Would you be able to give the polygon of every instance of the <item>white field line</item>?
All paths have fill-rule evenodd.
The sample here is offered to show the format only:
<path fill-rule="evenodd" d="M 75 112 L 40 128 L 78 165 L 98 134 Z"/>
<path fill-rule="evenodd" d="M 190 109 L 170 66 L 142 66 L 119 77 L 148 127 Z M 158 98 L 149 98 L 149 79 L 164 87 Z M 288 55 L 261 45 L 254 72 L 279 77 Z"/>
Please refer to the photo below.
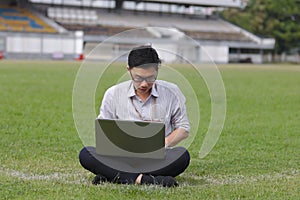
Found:
<path fill-rule="evenodd" d="M 88 184 L 92 181 L 87 180 L 88 174 L 78 173 L 60 173 L 58 172 L 50 174 L 45 175 L 41 174 L 26 173 L 21 171 L 0 168 L 0 174 L 1 174 L 12 177 L 18 178 L 24 180 L 39 180 L 52 181 L 56 181 L 62 183 L 69 184 Z"/>
<path fill-rule="evenodd" d="M 207 175 L 201 176 L 196 176 L 190 173 L 184 175 L 189 176 L 193 179 L 197 181 L 197 180 L 201 182 L 200 185 L 219 185 L 234 184 L 238 184 L 253 183 L 263 181 L 273 181 L 285 179 L 285 180 L 300 177 L 300 170 L 294 169 L 289 169 L 291 170 L 280 172 L 282 173 L 264 174 L 253 176 L 234 175 L 228 176 L 213 176 Z M 25 173 L 20 171 L 0 168 L 0 174 L 6 175 L 6 176 L 18 178 L 24 180 L 32 180 L 51 181 L 55 181 L 66 184 L 79 184 L 90 185 L 91 181 L 89 177 L 89 172 L 85 173 L 54 173 L 46 175 L 37 174 L 29 173 Z M 184 185 L 188 186 L 189 184 L 186 180 L 183 184 Z"/>
<path fill-rule="evenodd" d="M 285 179 L 285 180 L 292 179 L 296 178 L 296 177 L 300 178 L 300 170 L 295 169 L 291 169 L 287 171 L 283 171 L 279 173 L 266 174 L 262 174 L 254 176 L 235 175 L 221 176 L 210 176 L 212 175 L 197 176 L 190 174 L 193 179 L 201 181 L 203 184 L 214 185 L 238 184 L 253 183 L 263 181 L 275 181 Z"/>

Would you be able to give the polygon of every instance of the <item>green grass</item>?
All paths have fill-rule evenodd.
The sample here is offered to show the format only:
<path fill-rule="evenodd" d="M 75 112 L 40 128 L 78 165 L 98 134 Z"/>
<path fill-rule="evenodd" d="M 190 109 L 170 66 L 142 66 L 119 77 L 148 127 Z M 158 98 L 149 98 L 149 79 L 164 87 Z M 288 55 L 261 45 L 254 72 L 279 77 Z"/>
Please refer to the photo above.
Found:
<path fill-rule="evenodd" d="M 292 65 L 229 65 L 219 66 L 225 84 L 227 99 L 227 112 L 225 125 L 221 136 L 217 144 L 211 153 L 203 159 L 199 159 L 198 155 L 210 118 L 210 101 L 207 90 L 203 82 L 196 82 L 197 75 L 188 67 L 176 66 L 177 70 L 182 72 L 191 82 L 193 88 L 197 91 L 201 112 L 201 121 L 197 137 L 189 148 L 192 158 L 190 167 L 181 175 L 177 178 L 181 187 L 169 189 L 151 186 L 135 186 L 107 184 L 95 186 L 90 183 L 93 175 L 83 169 L 78 162 L 78 153 L 83 146 L 74 126 L 72 114 L 72 91 L 75 78 L 80 63 L 74 62 L 58 62 L 0 61 L 0 68 L 0 131 L 1 139 L 0 164 L 0 199 L 298 199 L 300 195 L 299 189 L 300 185 L 300 139 L 299 135 L 300 107 L 300 66 Z M 107 77 L 99 87 L 96 99 L 98 103 L 104 90 L 111 84 L 109 80 L 113 80 L 119 74 L 125 73 L 125 69 L 118 65 L 109 70 Z"/>

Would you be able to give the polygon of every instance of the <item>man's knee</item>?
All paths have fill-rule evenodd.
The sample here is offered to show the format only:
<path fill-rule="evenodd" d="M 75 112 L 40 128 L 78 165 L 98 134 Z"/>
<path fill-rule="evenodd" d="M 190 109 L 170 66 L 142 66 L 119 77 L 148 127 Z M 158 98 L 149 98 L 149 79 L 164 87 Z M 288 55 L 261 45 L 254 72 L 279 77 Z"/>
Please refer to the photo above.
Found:
<path fill-rule="evenodd" d="M 190 155 L 187 149 L 183 147 L 178 147 L 181 148 L 182 153 L 181 158 L 184 163 L 185 163 L 185 164 L 187 168 L 190 162 Z"/>
<path fill-rule="evenodd" d="M 189 166 L 190 162 L 190 155 L 187 149 L 183 147 L 174 147 L 176 148 L 172 149 L 176 151 L 177 158 L 178 156 L 176 163 L 177 161 L 177 163 L 183 170 L 183 171 Z"/>
<path fill-rule="evenodd" d="M 181 157 L 187 160 L 190 160 L 190 155 L 187 149 L 184 147 L 178 146 L 180 147 L 175 147 L 174 149 L 177 153 L 177 155 L 181 155 L 178 157 L 182 158 Z"/>
<path fill-rule="evenodd" d="M 92 155 L 93 149 L 95 147 L 91 147 L 87 146 L 89 147 L 83 147 L 80 152 L 79 155 L 79 160 L 81 165 L 82 165 L 85 169 Z"/>

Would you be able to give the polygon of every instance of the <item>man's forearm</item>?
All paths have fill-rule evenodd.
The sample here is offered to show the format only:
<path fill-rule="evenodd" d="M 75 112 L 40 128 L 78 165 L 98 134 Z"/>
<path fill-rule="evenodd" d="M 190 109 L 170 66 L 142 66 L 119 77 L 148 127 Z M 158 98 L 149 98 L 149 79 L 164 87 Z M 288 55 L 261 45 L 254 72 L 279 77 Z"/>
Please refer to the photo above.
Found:
<path fill-rule="evenodd" d="M 188 133 L 185 129 L 179 128 L 177 129 L 176 129 L 169 135 L 165 138 L 165 143 L 166 147 L 170 147 L 174 146 L 184 139 L 188 137 L 189 133 L 189 131 Z"/>

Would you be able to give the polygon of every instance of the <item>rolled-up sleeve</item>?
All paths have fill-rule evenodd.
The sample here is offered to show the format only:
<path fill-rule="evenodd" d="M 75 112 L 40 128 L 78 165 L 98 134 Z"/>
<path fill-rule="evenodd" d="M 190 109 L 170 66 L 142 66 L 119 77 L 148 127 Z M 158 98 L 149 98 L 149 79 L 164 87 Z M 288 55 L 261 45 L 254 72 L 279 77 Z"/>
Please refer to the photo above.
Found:
<path fill-rule="evenodd" d="M 184 129 L 188 132 L 190 131 L 190 125 L 188 119 L 186 110 L 185 101 L 186 101 L 184 96 L 178 87 L 177 88 L 176 93 L 176 97 L 172 100 L 174 100 L 171 118 L 172 127 L 175 129 L 179 128 L 183 128 Z"/>

